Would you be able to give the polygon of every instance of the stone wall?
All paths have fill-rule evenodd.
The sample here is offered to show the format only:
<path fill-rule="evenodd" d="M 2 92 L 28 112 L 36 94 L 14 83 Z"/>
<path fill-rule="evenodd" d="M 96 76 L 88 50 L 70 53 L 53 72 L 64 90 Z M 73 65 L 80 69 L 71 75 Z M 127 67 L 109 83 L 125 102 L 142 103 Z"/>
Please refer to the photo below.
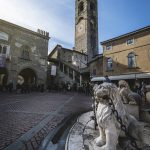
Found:
<path fill-rule="evenodd" d="M 8 72 L 8 81 L 13 80 L 15 86 L 17 82 L 17 77 L 20 73 L 23 70 L 28 68 L 33 70 L 33 71 L 36 75 L 36 82 L 37 84 L 46 83 L 47 73 L 47 63 L 48 47 L 48 43 L 49 39 L 48 35 L 41 34 L 24 28 L 8 22 L 1 20 L 0 21 L 0 32 L 4 32 L 4 33 L 8 34 L 8 40 L 6 40 L 0 39 L 0 44 L 4 44 L 4 43 L 10 47 L 9 54 L 9 59 L 6 63 L 6 68 Z"/>
<path fill-rule="evenodd" d="M 103 59 L 102 54 L 101 56 L 96 58 L 95 60 L 91 61 L 89 65 L 90 69 L 90 76 L 93 77 L 99 76 L 103 76 Z"/>

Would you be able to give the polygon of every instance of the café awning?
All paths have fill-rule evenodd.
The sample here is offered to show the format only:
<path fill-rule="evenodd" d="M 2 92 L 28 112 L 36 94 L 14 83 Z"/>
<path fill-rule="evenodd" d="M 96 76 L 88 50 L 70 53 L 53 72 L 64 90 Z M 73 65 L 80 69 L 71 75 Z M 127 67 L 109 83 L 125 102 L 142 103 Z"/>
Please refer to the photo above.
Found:
<path fill-rule="evenodd" d="M 109 79 L 112 80 L 124 80 L 133 79 L 137 79 L 150 78 L 150 73 L 141 73 L 137 74 L 129 74 L 123 75 L 113 76 L 109 76 Z M 93 77 L 91 80 L 92 82 L 101 81 L 105 81 L 105 77 Z"/>

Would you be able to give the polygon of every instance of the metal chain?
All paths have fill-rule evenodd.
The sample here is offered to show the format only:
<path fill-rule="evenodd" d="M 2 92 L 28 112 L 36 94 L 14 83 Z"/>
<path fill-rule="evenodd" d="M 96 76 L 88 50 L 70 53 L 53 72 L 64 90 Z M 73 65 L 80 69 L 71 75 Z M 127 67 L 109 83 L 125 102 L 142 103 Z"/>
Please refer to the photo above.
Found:
<path fill-rule="evenodd" d="M 90 93 L 91 97 L 92 95 L 93 101 L 93 109 L 94 117 L 92 118 L 94 121 L 94 127 L 96 131 L 97 122 L 96 115 L 97 106 L 95 106 L 95 103 L 94 92 L 91 86 L 90 87 L 90 91 L 89 89 Z"/>
<path fill-rule="evenodd" d="M 123 123 L 122 119 L 119 115 L 116 109 L 115 108 L 114 104 L 112 100 L 112 99 L 109 98 L 109 105 L 112 109 L 112 112 L 115 116 L 117 120 L 120 124 L 121 126 L 121 130 L 124 131 L 125 135 L 129 138 L 132 148 L 133 147 L 137 150 L 142 150 L 142 149 L 138 147 L 136 142 L 134 138 L 130 135 L 128 130 L 127 129 L 127 128 Z"/>
<path fill-rule="evenodd" d="M 106 96 L 106 97 L 104 98 L 109 99 L 109 105 L 112 109 L 112 112 L 115 116 L 118 122 L 120 123 L 121 129 L 129 139 L 130 141 L 131 146 L 135 148 L 137 150 L 150 150 L 150 147 L 149 146 L 143 147 L 145 148 L 140 148 L 138 147 L 136 142 L 134 138 L 130 135 L 128 130 L 127 129 L 127 128 L 123 123 L 122 119 L 119 115 L 117 110 L 116 110 L 113 102 L 112 99 Z M 99 104 L 95 105 L 95 101 L 96 101 L 94 97 L 94 92 L 91 86 L 90 88 L 90 94 L 93 98 L 93 108 L 94 116 L 93 120 L 94 118 L 95 130 L 96 130 L 97 123 L 96 116 L 96 112 L 98 105 Z"/>

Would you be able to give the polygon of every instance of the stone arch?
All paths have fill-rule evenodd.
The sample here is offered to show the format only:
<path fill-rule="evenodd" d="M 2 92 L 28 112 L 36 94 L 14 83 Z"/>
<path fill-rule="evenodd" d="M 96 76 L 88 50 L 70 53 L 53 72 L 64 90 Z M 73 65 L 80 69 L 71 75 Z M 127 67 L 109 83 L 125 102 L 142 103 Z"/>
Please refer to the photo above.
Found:
<path fill-rule="evenodd" d="M 37 77 L 38 79 L 36 71 L 31 67 L 24 67 L 21 69 L 20 70 L 18 74 L 18 76 L 24 77 L 23 78 L 24 82 L 22 83 L 29 84 L 36 84 L 37 82 Z"/>
<path fill-rule="evenodd" d="M 0 54 L 1 54 L 3 49 L 1 45 L 0 46 Z"/>
<path fill-rule="evenodd" d="M 5 87 L 7 85 L 8 75 L 8 70 L 4 67 L 0 67 L 0 86 Z"/>
<path fill-rule="evenodd" d="M 78 19 L 78 23 L 83 20 L 85 19 L 82 17 L 81 17 Z"/>

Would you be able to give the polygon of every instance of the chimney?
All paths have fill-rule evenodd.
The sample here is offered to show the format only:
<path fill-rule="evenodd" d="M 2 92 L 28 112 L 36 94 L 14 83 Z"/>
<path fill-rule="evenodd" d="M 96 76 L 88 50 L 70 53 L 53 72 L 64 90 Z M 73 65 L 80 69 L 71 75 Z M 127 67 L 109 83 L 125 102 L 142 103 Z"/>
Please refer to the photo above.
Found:
<path fill-rule="evenodd" d="M 38 33 L 44 36 L 49 37 L 49 32 L 44 31 L 39 29 L 37 29 L 37 33 Z"/>

